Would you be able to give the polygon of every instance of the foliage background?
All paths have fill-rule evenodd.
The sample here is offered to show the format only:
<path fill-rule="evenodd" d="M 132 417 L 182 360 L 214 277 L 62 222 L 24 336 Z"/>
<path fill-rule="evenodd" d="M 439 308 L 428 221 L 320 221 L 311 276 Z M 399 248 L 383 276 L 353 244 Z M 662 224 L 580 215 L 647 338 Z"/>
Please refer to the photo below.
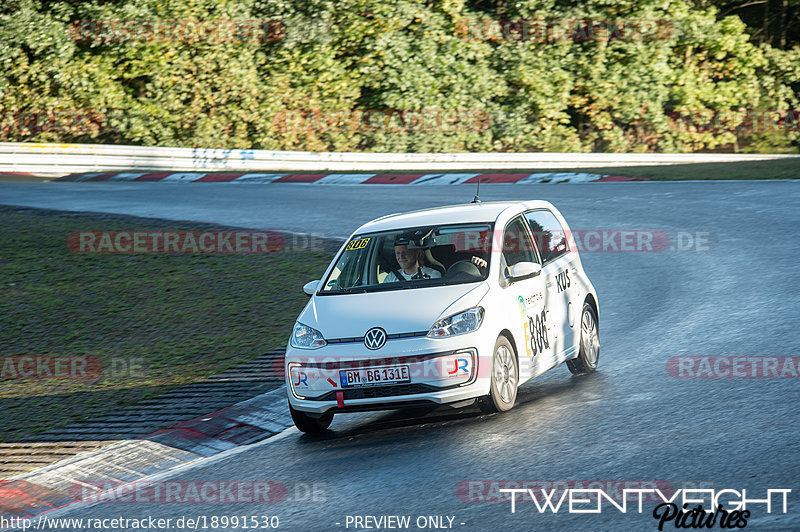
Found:
<path fill-rule="evenodd" d="M 617 152 L 744 151 L 796 153 L 800 150 L 800 125 L 795 121 L 800 85 L 800 0 L 724 1 L 684 0 L 590 0 L 579 5 L 556 0 L 517 1 L 477 0 L 97 0 L 89 1 L 3 0 L 0 4 L 0 142 L 76 142 L 329 151 L 606 151 Z M 654 40 L 561 40 L 540 43 L 533 39 L 471 37 L 461 30 L 481 19 L 660 19 L 673 29 Z M 79 40 L 69 26 L 81 20 L 206 21 L 231 20 L 278 20 L 285 30 L 278 39 L 217 41 L 177 39 L 167 41 L 106 39 L 98 30 L 93 39 Z M 482 119 L 480 128 L 467 120 L 449 130 L 433 120 L 424 132 L 396 125 L 400 112 L 450 110 Z M 355 120 L 370 110 L 392 111 L 370 128 Z M 751 111 L 786 119 L 785 123 L 747 122 Z M 743 117 L 744 123 L 725 121 L 722 127 L 703 126 L 714 117 Z"/>

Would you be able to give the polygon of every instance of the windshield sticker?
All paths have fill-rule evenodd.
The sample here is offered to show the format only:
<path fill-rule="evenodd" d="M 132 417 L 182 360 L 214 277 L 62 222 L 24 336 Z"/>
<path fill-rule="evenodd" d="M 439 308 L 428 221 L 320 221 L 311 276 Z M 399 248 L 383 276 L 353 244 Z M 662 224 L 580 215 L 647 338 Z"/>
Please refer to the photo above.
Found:
<path fill-rule="evenodd" d="M 361 249 L 365 248 L 369 242 L 370 238 L 363 238 L 361 239 L 353 240 L 347 244 L 345 250 L 347 251 Z"/>

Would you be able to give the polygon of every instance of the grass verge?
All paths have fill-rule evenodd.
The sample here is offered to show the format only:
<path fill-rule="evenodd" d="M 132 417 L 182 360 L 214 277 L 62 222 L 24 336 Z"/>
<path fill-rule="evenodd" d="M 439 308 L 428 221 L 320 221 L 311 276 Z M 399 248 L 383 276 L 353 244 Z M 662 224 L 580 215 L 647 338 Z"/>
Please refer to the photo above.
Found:
<path fill-rule="evenodd" d="M 799 158 L 758 161 L 747 161 L 728 163 L 700 163 L 669 165 L 568 168 L 506 169 L 463 170 L 443 171 L 438 173 L 553 173 L 572 172 L 645 178 L 651 180 L 744 180 L 779 179 L 800 179 L 800 157 Z M 407 171 L 388 171 L 383 173 L 389 174 L 396 173 L 422 173 Z M 437 173 L 436 170 L 424 173 Z"/>
<path fill-rule="evenodd" d="M 787 159 L 760 161 L 747 161 L 731 163 L 702 163 L 671 165 L 592 168 L 582 168 L 566 171 L 571 171 L 644 178 L 651 180 L 750 180 L 773 179 L 800 179 L 800 157 L 793 159 Z M 566 170 L 537 170 L 531 172 L 557 172 Z"/>
<path fill-rule="evenodd" d="M 0 372 L 0 407 L 4 417 L 0 429 L 0 442 L 16 442 L 45 430 L 83 420 L 153 396 L 235 366 L 285 344 L 294 320 L 308 299 L 301 290 L 304 283 L 320 277 L 332 257 L 321 251 L 286 251 L 264 254 L 137 254 L 77 254 L 67 249 L 67 235 L 74 231 L 231 229 L 214 226 L 112 215 L 72 213 L 0 206 Z M 9 357 L 92 356 L 102 361 L 103 373 L 93 378 L 21 378 L 4 365 Z M 132 375 L 128 368 L 132 362 L 140 366 Z"/>

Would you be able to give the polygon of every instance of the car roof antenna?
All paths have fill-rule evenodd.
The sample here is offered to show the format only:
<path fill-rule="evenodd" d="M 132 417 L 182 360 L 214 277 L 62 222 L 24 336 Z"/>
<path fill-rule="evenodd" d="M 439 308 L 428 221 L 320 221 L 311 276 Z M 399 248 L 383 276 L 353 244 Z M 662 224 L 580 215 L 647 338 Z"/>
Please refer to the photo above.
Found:
<path fill-rule="evenodd" d="M 471 203 L 481 203 L 481 201 L 479 197 L 481 176 L 478 176 L 477 189 L 476 195 L 475 196 Z"/>

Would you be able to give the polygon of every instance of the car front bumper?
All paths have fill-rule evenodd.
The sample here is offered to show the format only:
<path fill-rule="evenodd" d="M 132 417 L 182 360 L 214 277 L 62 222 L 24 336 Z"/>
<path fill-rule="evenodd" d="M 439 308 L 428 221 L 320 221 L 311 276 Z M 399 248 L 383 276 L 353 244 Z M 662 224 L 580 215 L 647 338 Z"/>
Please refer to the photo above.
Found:
<path fill-rule="evenodd" d="M 284 367 L 289 401 L 294 409 L 310 413 L 364 411 L 420 405 L 457 403 L 488 394 L 492 352 L 494 345 L 477 332 L 449 338 L 433 339 L 422 337 L 389 340 L 384 347 L 376 351 L 368 350 L 362 342 L 330 344 L 317 350 L 298 349 L 288 345 Z M 409 377 L 407 382 L 350 386 L 343 382 L 343 372 L 350 370 L 394 367 L 407 366 Z"/>

